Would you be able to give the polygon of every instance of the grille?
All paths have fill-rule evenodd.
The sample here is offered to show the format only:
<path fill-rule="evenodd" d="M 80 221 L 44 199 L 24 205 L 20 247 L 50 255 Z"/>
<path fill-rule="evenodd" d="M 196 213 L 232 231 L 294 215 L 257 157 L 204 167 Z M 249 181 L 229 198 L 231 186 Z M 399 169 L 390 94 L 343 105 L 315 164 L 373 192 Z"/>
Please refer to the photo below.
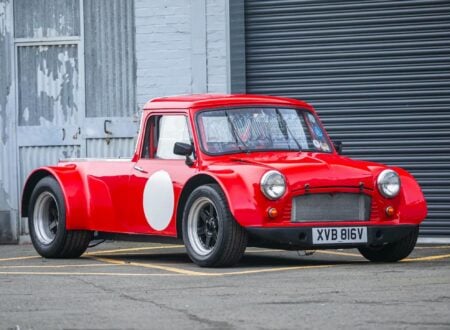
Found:
<path fill-rule="evenodd" d="M 293 200 L 291 222 L 322 221 L 366 221 L 370 219 L 371 199 L 369 196 L 363 194 L 347 193 L 325 193 L 321 194 L 308 194 L 295 197 Z"/>

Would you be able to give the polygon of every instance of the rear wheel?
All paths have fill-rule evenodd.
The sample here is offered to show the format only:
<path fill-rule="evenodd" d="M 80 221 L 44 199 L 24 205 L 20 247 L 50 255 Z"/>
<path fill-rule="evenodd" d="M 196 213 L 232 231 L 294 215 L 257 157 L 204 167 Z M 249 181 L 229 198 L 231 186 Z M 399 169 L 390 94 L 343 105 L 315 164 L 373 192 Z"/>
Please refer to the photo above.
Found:
<path fill-rule="evenodd" d="M 238 262 L 244 253 L 247 243 L 247 232 L 234 219 L 228 207 L 226 199 L 220 187 L 216 184 L 211 184 L 198 187 L 193 191 L 187 201 L 183 216 L 183 239 L 189 256 L 193 262 L 200 266 L 207 267 L 221 267 L 230 266 Z"/>
<path fill-rule="evenodd" d="M 395 262 L 403 259 L 407 257 L 413 250 L 416 244 L 418 236 L 419 230 L 417 226 L 412 232 L 405 237 L 399 241 L 393 243 L 389 243 L 378 247 L 365 247 L 359 248 L 360 253 L 368 260 L 374 262 Z"/>
<path fill-rule="evenodd" d="M 36 250 L 41 256 L 49 258 L 72 258 L 79 257 L 87 248 L 92 236 L 91 231 L 78 231 L 66 230 L 66 207 L 63 194 L 58 182 L 53 177 L 47 176 L 39 181 L 35 187 L 31 195 L 28 216 L 30 234 L 32 242 Z"/>

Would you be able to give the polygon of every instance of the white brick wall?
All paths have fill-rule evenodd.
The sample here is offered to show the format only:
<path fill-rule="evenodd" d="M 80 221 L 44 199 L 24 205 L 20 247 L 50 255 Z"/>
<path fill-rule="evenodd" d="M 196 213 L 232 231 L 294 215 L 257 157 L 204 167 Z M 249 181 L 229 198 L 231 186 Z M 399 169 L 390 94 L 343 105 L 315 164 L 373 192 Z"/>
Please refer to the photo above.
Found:
<path fill-rule="evenodd" d="M 192 93 L 192 85 L 193 77 L 196 73 L 192 71 L 192 38 L 197 37 L 192 35 L 192 16 L 191 7 L 193 1 L 205 1 L 207 0 L 135 0 L 136 50 L 137 72 L 137 101 L 140 108 L 148 99 L 159 96 Z M 208 0 L 206 4 L 206 63 L 207 67 L 206 88 L 208 92 L 227 92 L 226 23 L 226 4 L 228 0 Z"/>
<path fill-rule="evenodd" d="M 227 0 L 207 0 L 206 14 L 207 28 L 207 88 L 209 93 L 223 93 L 228 91 L 227 68 L 227 35 L 226 6 Z"/>

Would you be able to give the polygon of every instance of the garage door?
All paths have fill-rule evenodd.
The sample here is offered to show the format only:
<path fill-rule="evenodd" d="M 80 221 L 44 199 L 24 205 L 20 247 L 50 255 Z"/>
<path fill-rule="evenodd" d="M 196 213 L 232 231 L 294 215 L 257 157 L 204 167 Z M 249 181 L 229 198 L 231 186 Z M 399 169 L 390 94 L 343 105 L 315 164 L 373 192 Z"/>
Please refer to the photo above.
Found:
<path fill-rule="evenodd" d="M 247 92 L 287 96 L 306 100 L 316 107 L 333 139 L 343 141 L 346 155 L 360 159 L 376 161 L 406 168 L 417 178 L 421 185 L 429 205 L 429 214 L 421 229 L 423 236 L 450 235 L 450 1 L 296 1 L 278 0 L 274 1 L 248 0 L 245 5 Z"/>

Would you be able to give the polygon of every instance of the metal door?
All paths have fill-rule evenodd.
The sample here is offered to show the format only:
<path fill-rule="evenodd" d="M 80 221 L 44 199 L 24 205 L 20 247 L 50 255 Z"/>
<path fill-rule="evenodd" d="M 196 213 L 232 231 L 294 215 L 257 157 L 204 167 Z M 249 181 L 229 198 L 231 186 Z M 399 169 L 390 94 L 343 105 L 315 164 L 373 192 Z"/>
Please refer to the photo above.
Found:
<path fill-rule="evenodd" d="M 134 141 L 138 128 L 138 121 L 135 97 L 134 26 L 134 1 L 120 0 L 74 0 L 54 1 L 44 0 L 34 1 L 14 0 L 15 51 L 18 125 L 17 132 L 19 175 L 19 187 L 22 187 L 28 174 L 38 166 L 56 164 L 59 159 L 85 157 L 131 157 L 134 150 Z M 21 232 L 27 232 L 25 222 Z"/>
<path fill-rule="evenodd" d="M 83 55 L 81 39 L 80 1 L 32 1 L 14 0 L 14 29 L 15 45 L 17 116 L 17 138 L 19 174 L 19 187 L 23 187 L 24 181 L 32 169 L 39 166 L 54 164 L 61 158 L 83 156 L 83 145 L 80 133 L 84 117 L 83 88 Z"/>

